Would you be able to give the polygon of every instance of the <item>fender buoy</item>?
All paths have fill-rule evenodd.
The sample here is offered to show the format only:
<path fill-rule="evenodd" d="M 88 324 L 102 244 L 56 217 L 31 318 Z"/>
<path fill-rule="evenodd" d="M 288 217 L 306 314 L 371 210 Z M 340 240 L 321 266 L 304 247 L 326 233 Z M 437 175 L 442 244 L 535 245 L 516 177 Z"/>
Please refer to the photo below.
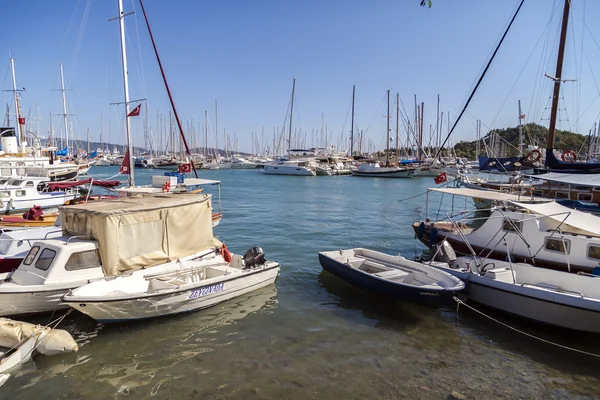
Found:
<path fill-rule="evenodd" d="M 526 159 L 528 160 L 535 161 L 539 161 L 542 155 L 541 151 L 540 151 L 536 149 L 527 154 Z"/>
<path fill-rule="evenodd" d="M 567 151 L 562 153 L 561 156 L 562 161 L 569 162 L 574 162 L 577 160 L 577 156 L 575 152 L 571 150 L 569 150 Z"/>
<path fill-rule="evenodd" d="M 225 261 L 229 263 L 232 261 L 232 255 L 231 255 L 224 242 L 221 248 L 221 253 Z"/>

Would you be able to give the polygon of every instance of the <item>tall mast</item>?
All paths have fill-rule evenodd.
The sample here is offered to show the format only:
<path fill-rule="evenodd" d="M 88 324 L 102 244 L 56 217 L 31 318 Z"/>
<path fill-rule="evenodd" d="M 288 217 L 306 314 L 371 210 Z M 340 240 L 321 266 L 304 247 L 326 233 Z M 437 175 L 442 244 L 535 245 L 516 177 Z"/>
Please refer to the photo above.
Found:
<path fill-rule="evenodd" d="M 124 91 L 125 119 L 127 142 L 127 148 L 130 168 L 129 169 L 128 182 L 130 187 L 135 186 L 134 177 L 134 170 L 133 151 L 131 141 L 131 133 L 129 117 L 128 116 L 130 112 L 129 107 L 129 99 L 128 76 L 127 65 L 124 18 L 123 5 L 122 0 L 118 0 L 119 13 L 118 20 L 119 18 L 120 34 L 121 46 L 123 79 Z"/>
<path fill-rule="evenodd" d="M 292 127 L 293 113 L 294 98 L 295 90 L 295 78 L 293 78 L 293 84 L 291 100 L 290 117 L 289 135 L 288 144 L 288 157 L 290 156 L 291 144 Z"/>
<path fill-rule="evenodd" d="M 207 153 L 208 139 L 207 118 L 208 120 L 207 114 L 207 110 L 205 110 L 205 125 L 204 129 L 205 137 L 205 141 L 204 151 L 205 163 L 207 160 Z"/>
<path fill-rule="evenodd" d="M 386 167 L 389 167 L 389 152 L 390 132 L 390 126 L 389 128 L 390 122 L 390 90 L 387 90 L 387 127 L 386 132 L 387 130 L 386 151 Z"/>
<path fill-rule="evenodd" d="M 21 122 L 20 117 L 19 107 L 18 92 L 16 86 L 16 79 L 14 65 L 14 59 L 10 57 L 10 62 L 12 71 L 13 89 L 15 108 L 16 121 L 17 135 L 21 143 L 24 141 L 23 132 L 20 122 Z"/>
<path fill-rule="evenodd" d="M 547 149 L 551 151 L 554 147 L 554 140 L 557 116 L 561 82 L 564 56 L 570 7 L 571 0 L 565 0 L 562 22 L 562 26 L 557 59 L 556 71 L 555 75 L 552 79 L 554 80 L 554 85 L 549 129 Z"/>
<path fill-rule="evenodd" d="M 53 147 L 54 145 L 54 134 L 52 118 L 52 112 L 49 113 L 50 128 L 49 141 L 48 146 Z"/>
<path fill-rule="evenodd" d="M 522 147 L 523 143 L 523 122 L 522 124 L 523 117 L 521 109 L 521 103 L 519 99 L 518 103 L 519 121 L 519 156 L 522 157 L 523 155 L 523 151 Z"/>
<path fill-rule="evenodd" d="M 354 134 L 354 123 L 355 103 L 355 85 L 353 85 L 352 104 L 351 126 L 351 150 L 350 154 L 351 158 L 353 156 Z"/>
<path fill-rule="evenodd" d="M 399 154 L 399 143 L 398 145 L 399 137 L 399 93 L 397 93 L 396 104 L 397 102 L 396 113 L 396 135 L 395 142 L 396 140 L 395 155 L 397 164 L 400 165 Z"/>
<path fill-rule="evenodd" d="M 103 135 L 103 116 L 101 113 L 100 136 L 100 148 L 103 150 L 105 150 L 101 148 L 104 146 Z"/>
<path fill-rule="evenodd" d="M 220 157 L 219 158 L 218 139 L 219 134 L 218 131 L 218 114 L 217 99 L 215 99 L 215 127 L 216 147 L 216 156 L 217 162 L 219 161 Z"/>
<path fill-rule="evenodd" d="M 64 80 L 63 67 L 61 62 L 60 64 L 61 86 L 61 90 L 63 109 L 63 115 L 64 133 L 66 142 L 67 150 L 67 156 L 70 152 L 69 146 L 68 125 L 68 117 L 66 105 L 66 96 L 65 91 Z"/>

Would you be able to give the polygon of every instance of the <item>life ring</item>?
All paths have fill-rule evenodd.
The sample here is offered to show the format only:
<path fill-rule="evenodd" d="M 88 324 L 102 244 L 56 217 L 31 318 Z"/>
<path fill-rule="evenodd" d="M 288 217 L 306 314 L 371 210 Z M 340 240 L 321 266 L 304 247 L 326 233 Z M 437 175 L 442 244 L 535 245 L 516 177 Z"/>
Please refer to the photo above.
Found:
<path fill-rule="evenodd" d="M 577 156 L 575 152 L 571 150 L 569 150 L 562 153 L 561 156 L 562 161 L 569 162 L 573 162 L 577 161 Z"/>
<path fill-rule="evenodd" d="M 230 263 L 232 260 L 232 256 L 231 254 L 224 243 L 223 242 L 221 249 L 221 254 L 224 260 L 228 263 Z"/>
<path fill-rule="evenodd" d="M 170 190 L 170 181 L 167 181 L 164 185 L 162 189 L 163 194 L 165 192 L 169 192 Z"/>
<path fill-rule="evenodd" d="M 541 151 L 535 149 L 533 150 L 527 154 L 526 159 L 532 161 L 539 161 L 542 155 Z"/>

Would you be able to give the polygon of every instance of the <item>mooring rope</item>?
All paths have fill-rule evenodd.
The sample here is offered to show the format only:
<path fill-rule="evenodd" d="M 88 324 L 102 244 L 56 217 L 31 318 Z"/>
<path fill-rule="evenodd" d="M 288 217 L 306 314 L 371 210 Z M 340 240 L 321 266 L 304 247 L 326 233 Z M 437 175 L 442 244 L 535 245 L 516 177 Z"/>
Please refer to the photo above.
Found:
<path fill-rule="evenodd" d="M 511 326 L 488 315 L 478 310 L 454 296 L 453 298 L 457 304 L 456 313 L 458 318 L 458 313 L 460 305 L 463 305 L 475 312 L 485 317 L 514 331 L 522 334 L 529 337 L 545 343 L 578 353 L 598 358 L 600 358 L 600 354 L 593 353 L 578 349 L 567 346 L 544 339 Z"/>

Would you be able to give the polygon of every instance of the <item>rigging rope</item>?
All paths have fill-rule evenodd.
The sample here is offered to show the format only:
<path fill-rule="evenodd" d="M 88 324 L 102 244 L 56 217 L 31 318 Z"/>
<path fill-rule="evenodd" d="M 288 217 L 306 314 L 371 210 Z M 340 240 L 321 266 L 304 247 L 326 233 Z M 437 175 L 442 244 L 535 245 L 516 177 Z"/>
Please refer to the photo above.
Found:
<path fill-rule="evenodd" d="M 438 159 L 441 150 L 447 142 L 467 108 L 475 94 L 478 88 L 486 74 L 503 42 L 519 12 L 525 0 L 521 0 L 521 1 L 501 39 L 500 40 L 490 59 L 473 90 L 468 99 L 463 109 L 459 115 L 445 139 L 438 150 L 434 159 Z"/>
<path fill-rule="evenodd" d="M 453 297 L 453 298 L 457 304 L 456 312 L 457 316 L 460 305 L 464 305 L 471 310 L 493 321 L 516 332 L 524 335 L 539 341 L 559 347 L 563 349 L 569 350 L 577 353 L 587 355 L 593 357 L 600 358 L 600 354 L 593 353 L 578 349 L 567 346 L 557 343 L 551 341 L 534 335 L 518 329 L 509 325 L 490 316 L 464 302 L 457 297 Z"/>

